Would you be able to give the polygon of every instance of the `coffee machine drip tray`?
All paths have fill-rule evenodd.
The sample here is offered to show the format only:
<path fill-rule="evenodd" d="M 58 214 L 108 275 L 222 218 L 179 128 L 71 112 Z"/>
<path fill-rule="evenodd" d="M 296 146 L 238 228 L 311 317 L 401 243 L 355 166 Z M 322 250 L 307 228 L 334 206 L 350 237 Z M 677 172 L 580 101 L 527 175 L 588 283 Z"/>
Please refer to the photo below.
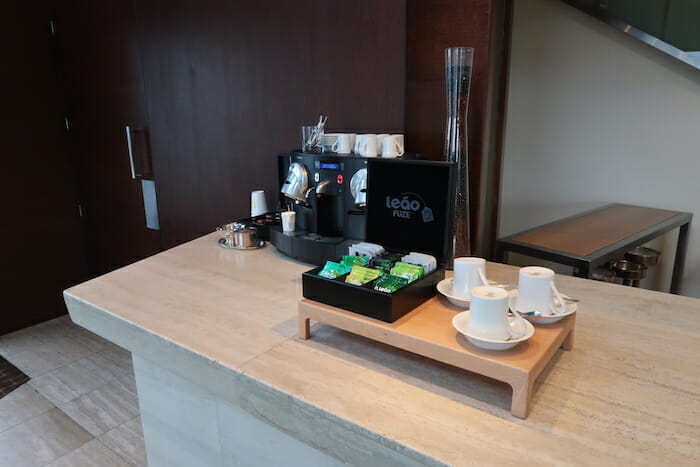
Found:
<path fill-rule="evenodd" d="M 283 232 L 281 226 L 271 226 L 269 231 L 271 243 L 282 253 L 300 261 L 315 265 L 322 265 L 328 258 L 337 257 L 347 254 L 349 245 L 362 240 L 360 239 L 347 239 L 343 237 L 336 237 L 322 236 L 317 234 L 299 230 L 289 233 Z"/>
<path fill-rule="evenodd" d="M 324 236 L 313 233 L 305 233 L 301 234 L 296 234 L 295 236 L 301 239 L 330 244 L 337 244 L 344 241 L 346 239 L 343 237 L 332 237 Z"/>

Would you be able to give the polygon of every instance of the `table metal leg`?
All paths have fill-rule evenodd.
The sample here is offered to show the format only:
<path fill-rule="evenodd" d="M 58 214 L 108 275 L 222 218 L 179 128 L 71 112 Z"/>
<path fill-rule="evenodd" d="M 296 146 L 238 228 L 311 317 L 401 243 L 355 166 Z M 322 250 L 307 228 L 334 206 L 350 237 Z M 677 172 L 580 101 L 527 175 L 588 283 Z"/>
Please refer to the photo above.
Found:
<path fill-rule="evenodd" d="M 679 228 L 678 240 L 677 243 L 671 283 L 670 289 L 670 293 L 675 294 L 680 294 L 685 261 L 686 257 L 688 238 L 689 228 L 690 224 L 686 223 Z"/>
<path fill-rule="evenodd" d="M 591 278 L 591 265 L 589 264 L 584 264 L 586 265 L 579 266 L 575 268 L 574 276 L 577 277 L 589 279 Z"/>
<path fill-rule="evenodd" d="M 503 264 L 508 264 L 507 261 L 508 251 L 501 246 L 497 244 L 495 251 L 495 260 Z"/>

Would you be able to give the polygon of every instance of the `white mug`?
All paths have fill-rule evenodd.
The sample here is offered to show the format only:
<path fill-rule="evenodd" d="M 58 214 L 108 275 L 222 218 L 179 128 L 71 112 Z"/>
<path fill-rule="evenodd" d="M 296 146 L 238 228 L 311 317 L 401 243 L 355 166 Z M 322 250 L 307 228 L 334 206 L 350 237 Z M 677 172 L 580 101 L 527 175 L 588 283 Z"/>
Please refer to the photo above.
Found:
<path fill-rule="evenodd" d="M 295 226 L 296 212 L 292 211 L 286 211 L 281 213 L 281 217 L 283 232 L 287 233 L 295 231 Z"/>
<path fill-rule="evenodd" d="M 555 273 L 552 269 L 536 266 L 523 267 L 519 271 L 519 278 L 517 298 L 517 303 L 510 304 L 512 309 L 516 309 L 521 312 L 527 312 L 536 311 L 543 315 L 550 315 L 562 313 L 566 311 L 566 305 L 561 295 L 554 284 Z M 559 308 L 558 310 L 554 297 L 558 300 Z"/>
<path fill-rule="evenodd" d="M 520 338 L 527 332 L 527 327 L 522 317 L 515 310 L 513 314 L 520 323 L 522 331 L 518 333 L 513 330 L 510 324 L 508 315 L 509 307 L 509 293 L 501 288 L 489 286 L 479 286 L 471 290 L 471 304 L 469 314 L 468 331 L 473 336 L 488 340 L 503 341 Z"/>
<path fill-rule="evenodd" d="M 382 157 L 392 158 L 401 156 L 404 152 L 404 136 L 400 134 L 393 135 L 389 135 L 383 139 L 382 148 Z"/>
<path fill-rule="evenodd" d="M 352 153 L 353 146 L 352 141 L 351 134 L 334 134 L 337 138 L 331 147 L 331 151 L 340 154 L 348 154 Z"/>
<path fill-rule="evenodd" d="M 269 212 L 266 201 L 265 194 L 264 190 L 259 190 L 251 192 L 251 217 L 258 216 Z"/>
<path fill-rule="evenodd" d="M 485 276 L 485 266 L 486 262 L 484 258 L 470 257 L 460 257 L 454 259 L 453 266 L 454 273 L 453 280 L 453 291 L 456 295 L 461 296 L 466 298 L 470 297 L 471 291 L 474 287 L 488 285 L 488 282 Z"/>
<path fill-rule="evenodd" d="M 383 146 L 383 143 L 386 138 L 390 136 L 389 134 L 377 134 L 377 144 L 378 154 L 381 155 Z"/>
<path fill-rule="evenodd" d="M 367 157 L 375 157 L 378 155 L 377 136 L 374 134 L 364 134 L 362 135 L 357 135 L 354 150 L 356 154 Z"/>
<path fill-rule="evenodd" d="M 346 133 L 348 134 L 350 138 L 350 141 L 351 153 L 354 149 L 356 141 L 357 134 L 351 133 Z"/>

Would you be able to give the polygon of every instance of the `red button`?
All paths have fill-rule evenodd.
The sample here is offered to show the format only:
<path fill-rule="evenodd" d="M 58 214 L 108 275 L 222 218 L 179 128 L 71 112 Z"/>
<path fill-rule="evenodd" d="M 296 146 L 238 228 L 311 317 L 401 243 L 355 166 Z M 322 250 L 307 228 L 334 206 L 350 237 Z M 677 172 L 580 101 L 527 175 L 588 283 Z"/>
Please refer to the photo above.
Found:
<path fill-rule="evenodd" d="M 344 175 L 341 174 L 337 175 L 337 184 L 343 184 L 343 176 Z"/>

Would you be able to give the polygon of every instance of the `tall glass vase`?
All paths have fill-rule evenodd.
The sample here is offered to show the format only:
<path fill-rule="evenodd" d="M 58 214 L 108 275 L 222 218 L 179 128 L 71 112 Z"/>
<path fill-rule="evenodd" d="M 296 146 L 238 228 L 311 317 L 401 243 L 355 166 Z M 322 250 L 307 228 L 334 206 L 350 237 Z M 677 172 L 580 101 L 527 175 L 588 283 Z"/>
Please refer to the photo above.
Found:
<path fill-rule="evenodd" d="M 469 178 L 467 132 L 467 117 L 474 49 L 466 47 L 454 47 L 445 49 L 447 110 L 446 133 L 444 155 L 445 161 L 455 162 L 457 173 L 455 201 L 455 210 L 453 228 L 452 257 L 468 256 L 471 254 L 470 239 L 469 192 Z"/>

